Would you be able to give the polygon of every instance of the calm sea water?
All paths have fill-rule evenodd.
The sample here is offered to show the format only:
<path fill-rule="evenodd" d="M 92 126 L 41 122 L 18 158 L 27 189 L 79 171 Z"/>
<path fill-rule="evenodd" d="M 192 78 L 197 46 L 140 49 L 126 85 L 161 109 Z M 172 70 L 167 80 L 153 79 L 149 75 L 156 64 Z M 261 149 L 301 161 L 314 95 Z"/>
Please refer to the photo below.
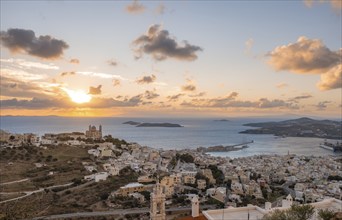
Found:
<path fill-rule="evenodd" d="M 78 131 L 85 132 L 90 124 L 97 126 L 101 124 L 103 128 L 103 135 L 110 134 L 115 137 L 131 142 L 136 142 L 144 146 L 167 149 L 187 149 L 196 148 L 201 146 L 205 147 L 219 145 L 227 145 L 236 144 L 254 139 L 254 143 L 249 144 L 249 148 L 239 151 L 220 153 L 212 153 L 216 156 L 227 156 L 232 158 L 248 156 L 260 154 L 287 154 L 288 152 L 300 155 L 333 155 L 334 153 L 328 150 L 320 148 L 319 145 L 324 140 L 317 138 L 294 138 L 290 137 L 284 138 L 278 138 L 271 135 L 262 135 L 240 134 L 238 133 L 249 128 L 242 125 L 245 123 L 267 121 L 272 120 L 270 119 L 252 118 L 237 118 L 231 119 L 227 122 L 216 121 L 212 119 L 205 118 L 199 119 L 180 118 L 176 119 L 162 118 L 90 118 L 50 117 L 23 117 L 6 116 L 0 117 L 1 129 L 14 133 L 34 133 L 40 135 L 47 133 L 54 133 Z M 138 127 L 122 124 L 124 122 L 129 120 L 141 122 L 162 122 L 177 123 L 185 126 L 181 128 L 164 128 Z M 281 119 L 272 119 L 273 122 Z"/>

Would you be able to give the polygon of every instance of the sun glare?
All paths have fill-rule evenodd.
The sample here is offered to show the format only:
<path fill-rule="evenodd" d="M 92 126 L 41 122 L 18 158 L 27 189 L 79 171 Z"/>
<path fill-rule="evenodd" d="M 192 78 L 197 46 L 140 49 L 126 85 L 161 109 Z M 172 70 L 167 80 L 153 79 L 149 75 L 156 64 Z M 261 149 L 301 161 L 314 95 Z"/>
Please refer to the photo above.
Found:
<path fill-rule="evenodd" d="M 81 90 L 74 91 L 72 90 L 66 90 L 69 96 L 73 102 L 81 104 L 82 103 L 86 103 L 90 101 L 91 100 L 91 96 L 85 92 Z"/>

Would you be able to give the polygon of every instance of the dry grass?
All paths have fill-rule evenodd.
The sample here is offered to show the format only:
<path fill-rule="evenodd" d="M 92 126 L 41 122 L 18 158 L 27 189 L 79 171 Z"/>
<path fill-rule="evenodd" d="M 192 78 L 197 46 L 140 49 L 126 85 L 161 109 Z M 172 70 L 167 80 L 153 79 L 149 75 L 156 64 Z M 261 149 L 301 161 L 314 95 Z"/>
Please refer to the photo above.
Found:
<path fill-rule="evenodd" d="M 15 161 L 14 160 L 13 165 L 8 165 L 8 162 L 0 162 L 0 183 L 10 182 L 13 181 L 22 179 L 26 178 L 23 175 L 26 171 L 35 167 L 35 166 L 32 162 L 20 161 Z"/>

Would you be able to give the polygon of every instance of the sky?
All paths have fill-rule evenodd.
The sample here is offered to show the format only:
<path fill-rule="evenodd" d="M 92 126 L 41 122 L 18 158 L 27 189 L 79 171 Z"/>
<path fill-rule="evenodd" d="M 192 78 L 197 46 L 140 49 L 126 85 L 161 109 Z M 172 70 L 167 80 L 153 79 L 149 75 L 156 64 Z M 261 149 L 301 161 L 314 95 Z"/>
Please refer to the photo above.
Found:
<path fill-rule="evenodd" d="M 289 114 L 326 117 L 341 117 L 342 59 L 341 0 L 299 1 L 114 1 L 1 1 L 1 27 L 0 34 L 1 60 L 1 115 L 36 115 L 83 116 L 190 117 L 229 117 L 279 115 Z"/>

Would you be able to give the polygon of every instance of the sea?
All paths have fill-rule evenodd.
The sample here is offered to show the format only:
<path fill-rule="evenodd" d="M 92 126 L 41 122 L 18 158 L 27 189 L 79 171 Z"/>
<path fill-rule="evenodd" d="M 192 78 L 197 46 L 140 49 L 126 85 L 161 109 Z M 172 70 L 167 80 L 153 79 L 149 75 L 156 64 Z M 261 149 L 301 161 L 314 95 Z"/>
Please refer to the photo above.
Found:
<path fill-rule="evenodd" d="M 144 146 L 167 150 L 170 149 L 176 150 L 185 149 L 195 149 L 198 147 L 205 147 L 221 145 L 225 146 L 230 145 L 239 144 L 244 142 L 253 141 L 247 148 L 238 151 L 209 153 L 214 156 L 234 158 L 266 154 L 274 154 L 283 155 L 287 154 L 323 156 L 324 155 L 337 155 L 337 153 L 318 147 L 324 140 L 320 138 L 288 137 L 277 137 L 273 135 L 239 134 L 239 132 L 251 128 L 243 125 L 249 123 L 272 121 L 280 121 L 285 119 L 283 118 L 231 118 L 226 121 L 219 120 L 216 118 L 135 118 L 113 117 L 70 117 L 48 116 L 44 117 L 18 116 L 0 116 L 0 128 L 11 133 L 33 133 L 41 136 L 46 133 L 79 132 L 84 132 L 88 129 L 89 125 L 95 125 L 98 129 L 98 125 L 102 125 L 103 135 L 111 135 L 116 138 L 123 139 L 129 142 L 134 142 Z M 136 127 L 131 125 L 122 124 L 127 121 L 162 123 L 175 123 L 184 126 L 175 128 L 163 127 Z M 334 144 L 337 140 L 329 140 Z"/>

